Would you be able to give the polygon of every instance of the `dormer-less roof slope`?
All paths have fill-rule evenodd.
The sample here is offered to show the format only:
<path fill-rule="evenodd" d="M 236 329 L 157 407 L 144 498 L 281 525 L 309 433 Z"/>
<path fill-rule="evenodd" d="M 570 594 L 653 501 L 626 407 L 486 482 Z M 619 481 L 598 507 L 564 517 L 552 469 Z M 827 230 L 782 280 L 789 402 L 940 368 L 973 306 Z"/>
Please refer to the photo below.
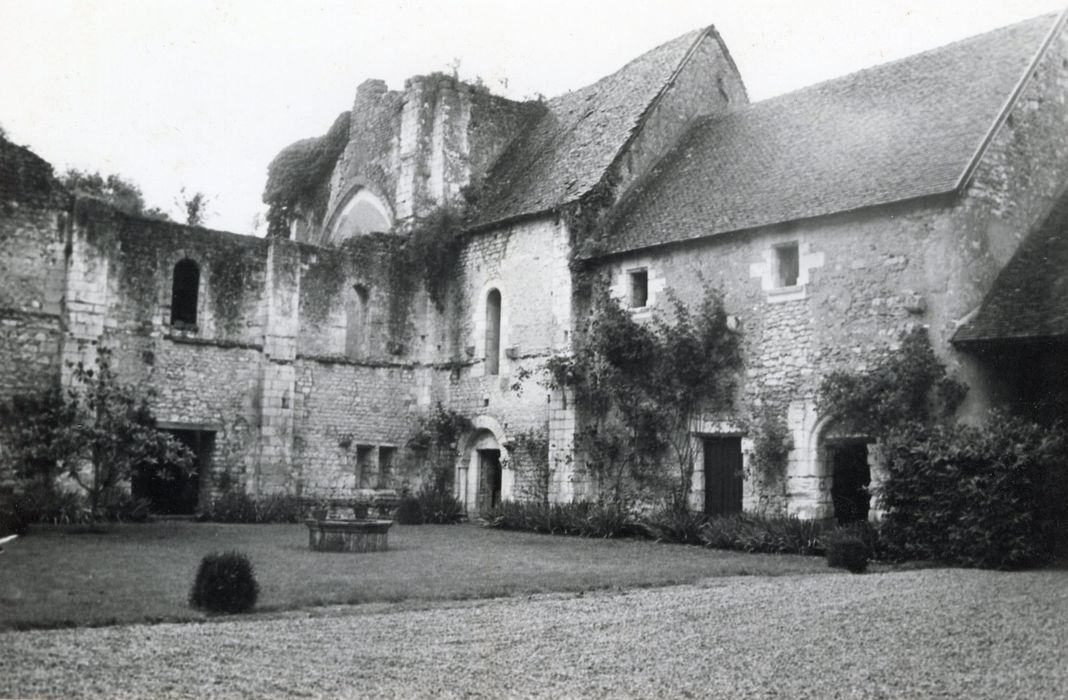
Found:
<path fill-rule="evenodd" d="M 1039 228 L 1029 234 L 1010 261 L 999 274 L 976 315 L 960 327 L 952 338 L 953 342 L 961 344 L 992 341 L 1030 341 L 1057 338 L 1068 339 L 1068 194 L 1064 194 Z"/>
<path fill-rule="evenodd" d="M 486 176 L 475 227 L 537 214 L 576 200 L 591 190 L 602 178 L 635 129 L 640 126 L 641 118 L 701 36 L 708 30 L 695 30 L 660 46 L 630 62 L 618 71 L 594 84 L 549 100 L 544 114 L 502 154 Z"/>
<path fill-rule="evenodd" d="M 647 183 L 624 202 L 606 244 L 609 252 L 624 251 L 953 191 L 1054 23 L 1053 15 L 1036 18 L 920 54 L 845 76 L 697 122 L 678 148 L 663 160 Z"/>

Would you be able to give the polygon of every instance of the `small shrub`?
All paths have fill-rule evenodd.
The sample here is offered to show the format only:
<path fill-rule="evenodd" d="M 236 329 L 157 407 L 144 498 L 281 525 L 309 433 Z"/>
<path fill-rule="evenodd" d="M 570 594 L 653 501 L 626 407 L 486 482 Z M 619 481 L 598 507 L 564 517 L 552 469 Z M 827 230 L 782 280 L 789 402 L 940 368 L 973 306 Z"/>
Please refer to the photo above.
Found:
<path fill-rule="evenodd" d="M 255 606 L 259 592 L 252 565 L 247 556 L 239 552 L 233 551 L 208 554 L 201 561 L 189 598 L 192 607 L 214 613 L 241 613 L 249 611 Z"/>
<path fill-rule="evenodd" d="M 411 525 L 423 525 L 422 512 L 419 501 L 414 495 L 405 495 L 401 500 L 398 506 L 395 516 L 395 520 L 398 524 Z"/>
<path fill-rule="evenodd" d="M 463 520 L 464 510 L 462 503 L 451 493 L 445 493 L 432 489 L 421 489 L 416 495 L 419 505 L 423 524 L 454 524 Z"/>
<path fill-rule="evenodd" d="M 868 564 L 870 547 L 859 534 L 848 531 L 837 531 L 830 534 L 825 540 L 826 554 L 828 565 L 834 568 L 842 568 L 854 573 L 863 573 L 867 568 Z"/>
<path fill-rule="evenodd" d="M 71 491 L 59 491 L 44 484 L 35 482 L 27 486 L 23 492 L 12 497 L 13 509 L 18 518 L 25 523 L 76 524 L 90 522 L 93 518 L 87 499 L 81 494 Z"/>

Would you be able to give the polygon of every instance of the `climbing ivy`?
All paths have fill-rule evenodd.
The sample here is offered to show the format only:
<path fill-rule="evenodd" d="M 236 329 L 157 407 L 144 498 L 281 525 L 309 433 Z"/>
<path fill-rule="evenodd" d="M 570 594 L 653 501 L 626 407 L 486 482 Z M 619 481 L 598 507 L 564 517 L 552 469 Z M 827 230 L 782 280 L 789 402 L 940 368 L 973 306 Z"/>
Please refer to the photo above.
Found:
<path fill-rule="evenodd" d="M 436 208 L 426 216 L 419 219 L 412 225 L 407 245 L 407 263 L 413 271 L 417 270 L 422 277 L 429 295 L 439 309 L 444 309 L 449 280 L 454 276 L 462 247 L 466 209 L 458 205 L 446 204 Z"/>
<path fill-rule="evenodd" d="M 697 309 L 690 309 L 675 295 L 668 291 L 669 313 L 657 313 L 647 325 L 639 322 L 601 287 L 595 291 L 593 307 L 580 334 L 576 338 L 573 356 L 552 358 L 545 366 L 551 385 L 571 387 L 586 421 L 576 439 L 611 500 L 625 500 L 631 483 L 658 488 L 667 487 L 673 508 L 685 511 L 692 482 L 695 447 L 690 432 L 692 422 L 706 408 L 721 408 L 731 402 L 742 363 L 741 336 L 729 327 L 721 293 L 707 286 Z M 663 467 L 665 457 L 676 466 L 673 474 L 665 474 Z"/>
<path fill-rule="evenodd" d="M 945 368 L 934 354 L 925 329 L 917 326 L 903 336 L 898 350 L 888 353 L 869 370 L 861 372 L 835 371 L 825 377 L 819 389 L 817 402 L 820 413 L 837 421 L 844 430 L 879 438 L 909 423 L 929 424 L 952 414 L 964 397 L 966 386 L 949 376 Z"/>

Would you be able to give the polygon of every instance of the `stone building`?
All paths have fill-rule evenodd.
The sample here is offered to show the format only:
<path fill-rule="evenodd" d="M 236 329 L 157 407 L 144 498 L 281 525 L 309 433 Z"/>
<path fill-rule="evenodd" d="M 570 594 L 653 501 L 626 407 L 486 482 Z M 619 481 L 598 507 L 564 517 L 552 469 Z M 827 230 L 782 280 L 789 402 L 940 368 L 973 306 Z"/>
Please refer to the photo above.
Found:
<path fill-rule="evenodd" d="M 575 429 L 584 419 L 566 390 L 549 390 L 537 380 L 547 358 L 569 353 L 586 306 L 575 277 L 578 267 L 602 278 L 638 319 L 649 319 L 670 291 L 695 302 L 703 279 L 719 287 L 744 336 L 745 371 L 734 411 L 704 416 L 692 429 L 698 449 L 691 503 L 708 511 L 765 510 L 818 518 L 835 516 L 835 496 L 879 478 L 878 451 L 862 436 L 840 434 L 815 408 L 816 387 L 829 370 L 867 367 L 917 325 L 926 329 L 937 356 L 971 388 L 958 418 L 978 421 L 990 406 L 1064 402 L 1068 329 L 1068 36 L 1064 19 L 1048 15 L 752 105 L 725 44 L 713 28 L 693 31 L 646 53 L 597 83 L 546 101 L 517 103 L 440 74 L 410 79 L 399 92 L 370 79 L 324 137 L 295 143 L 274 160 L 265 197 L 275 209 L 278 234 L 262 239 L 131 217 L 63 191 L 44 162 L 25 149 L 0 140 L 0 399 L 69 377 L 66 361 L 87 360 L 106 345 L 125 379 L 156 388 L 159 423 L 195 447 L 201 465 L 187 509 L 229 487 L 257 493 L 347 494 L 416 485 L 420 475 L 406 444 L 420 422 L 437 404 L 471 418 L 473 428 L 456 444 L 455 492 L 469 510 L 529 493 L 536 470 L 514 449 L 519 437 L 543 431 L 548 443 L 548 496 L 557 502 L 596 497 L 598 489 L 574 450 Z M 437 294 L 404 261 L 409 229 L 445 206 L 465 204 L 471 213 L 455 256 L 426 263 L 446 282 Z M 785 417 L 793 444 L 782 480 L 767 485 L 752 474 L 746 412 L 755 400 L 769 403 Z"/>

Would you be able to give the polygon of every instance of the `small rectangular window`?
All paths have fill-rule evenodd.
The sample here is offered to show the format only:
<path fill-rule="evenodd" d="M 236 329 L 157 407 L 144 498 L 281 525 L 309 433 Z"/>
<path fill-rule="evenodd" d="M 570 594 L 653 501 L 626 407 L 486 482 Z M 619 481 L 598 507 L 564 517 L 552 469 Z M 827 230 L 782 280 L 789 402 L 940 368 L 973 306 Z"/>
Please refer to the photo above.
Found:
<path fill-rule="evenodd" d="M 648 273 L 647 269 L 640 269 L 629 272 L 630 282 L 630 308 L 636 308 L 646 307 L 648 299 Z"/>
<path fill-rule="evenodd" d="M 794 242 L 776 247 L 777 273 L 778 287 L 792 287 L 798 285 L 799 273 L 799 250 L 797 242 Z"/>
<path fill-rule="evenodd" d="M 391 488 L 393 465 L 395 456 L 396 448 L 384 446 L 379 446 L 379 467 L 377 488 Z"/>
<path fill-rule="evenodd" d="M 374 448 L 372 445 L 356 445 L 356 481 L 359 488 L 371 488 L 375 482 L 376 478 L 372 461 Z"/>

